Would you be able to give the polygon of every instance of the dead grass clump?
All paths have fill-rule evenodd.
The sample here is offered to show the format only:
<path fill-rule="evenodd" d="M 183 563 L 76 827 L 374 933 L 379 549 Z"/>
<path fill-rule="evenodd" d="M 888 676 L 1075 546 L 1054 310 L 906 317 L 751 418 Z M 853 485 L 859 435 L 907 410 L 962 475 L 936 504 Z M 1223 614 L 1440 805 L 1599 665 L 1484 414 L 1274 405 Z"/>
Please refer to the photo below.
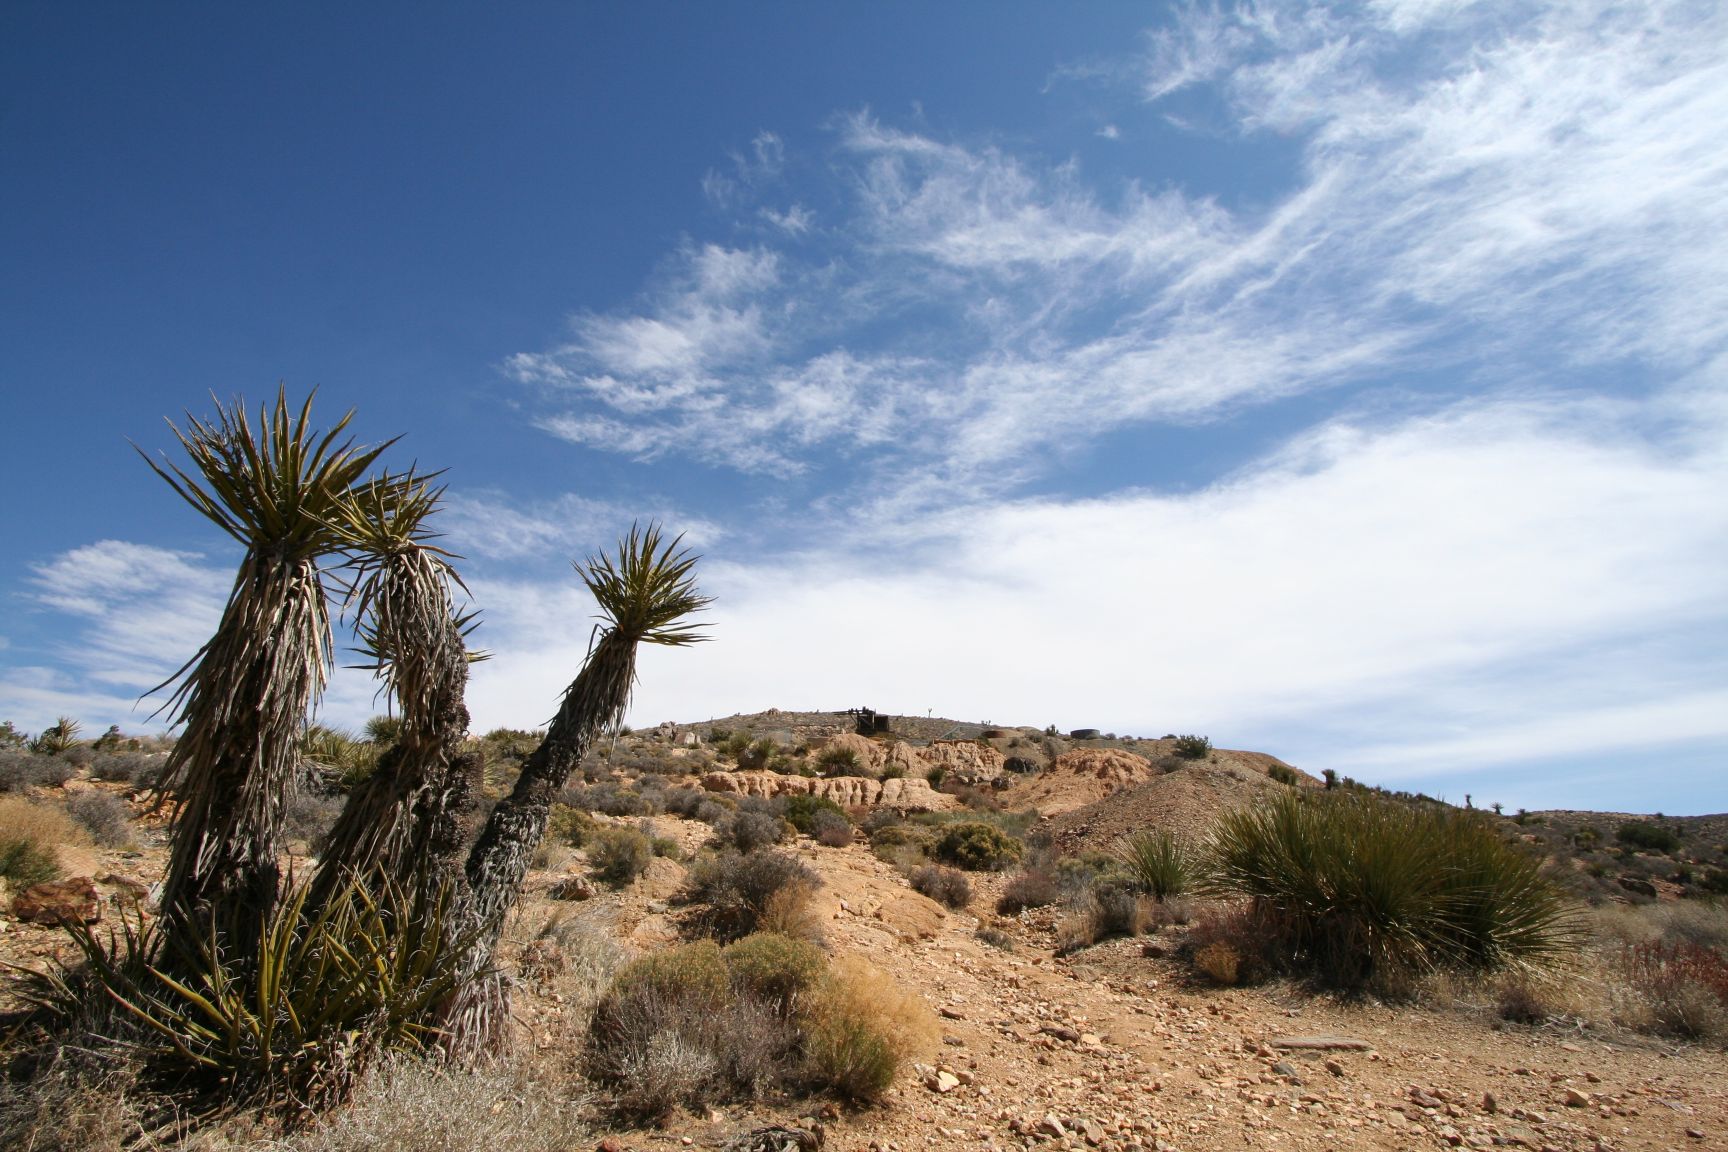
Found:
<path fill-rule="evenodd" d="M 1559 1013 L 1546 994 L 1546 990 L 1524 975 L 1514 975 L 1501 983 L 1496 996 L 1496 1012 L 1500 1019 L 1513 1023 L 1529 1025 L 1540 1024 Z"/>
<path fill-rule="evenodd" d="M 1710 1041 L 1728 1038 L 1728 960 L 1711 948 L 1684 942 L 1672 943 L 1653 942 L 1625 947 L 1619 958 L 1621 1021 L 1635 1028 L 1693 1040 Z"/>
<path fill-rule="evenodd" d="M 138 1103 L 131 1093 L 136 1076 L 135 1070 L 71 1057 L 63 1052 L 29 1078 L 0 1078 L 0 1147 L 41 1152 L 119 1152 L 133 1146 L 143 1129 Z"/>
<path fill-rule="evenodd" d="M 812 1082 L 850 1101 L 867 1102 L 878 1098 L 891 1084 L 901 1064 L 934 1047 L 938 1034 L 935 1018 L 923 1001 L 859 959 L 849 957 L 837 961 L 815 998 L 805 1024 L 805 1056 Z"/>
<path fill-rule="evenodd" d="M 1222 940 L 1215 940 L 1196 950 L 1193 960 L 1195 968 L 1216 984 L 1232 987 L 1238 983 L 1241 973 L 1241 956 L 1232 945 Z"/>
<path fill-rule="evenodd" d="M 0 794 L 0 873 L 11 885 L 15 891 L 59 876 L 61 872 L 56 850 L 59 845 L 83 845 L 89 842 L 89 836 L 66 812 L 55 806 L 34 803 L 21 797 Z"/>
<path fill-rule="evenodd" d="M 596 1001 L 624 960 L 624 953 L 611 933 L 598 923 L 584 917 L 554 913 L 523 949 L 520 971 L 525 979 L 543 991 L 555 991 L 579 1007 L 586 1007 Z"/>
<path fill-rule="evenodd" d="M 405 1148 L 438 1152 L 561 1152 L 593 1141 L 581 1115 L 587 1101 L 569 1085 L 539 1077 L 527 1063 L 501 1062 L 449 1071 L 422 1059 L 396 1058 L 381 1062 L 356 1093 L 352 1105 L 270 1147 L 286 1152 L 396 1152 Z"/>

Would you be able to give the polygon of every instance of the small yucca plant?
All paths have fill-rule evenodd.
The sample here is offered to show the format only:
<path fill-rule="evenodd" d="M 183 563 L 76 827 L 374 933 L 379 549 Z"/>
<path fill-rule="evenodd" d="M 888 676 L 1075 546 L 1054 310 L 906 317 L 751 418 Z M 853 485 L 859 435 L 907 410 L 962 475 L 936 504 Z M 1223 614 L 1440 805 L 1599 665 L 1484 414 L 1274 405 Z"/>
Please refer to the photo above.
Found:
<path fill-rule="evenodd" d="M 1214 894 L 1251 897 L 1287 960 L 1311 967 L 1322 978 L 1335 984 L 1391 986 L 1437 968 L 1501 969 L 1550 965 L 1577 945 L 1577 915 L 1565 896 L 1538 874 L 1539 862 L 1503 841 L 1487 823 L 1472 814 L 1437 805 L 1411 806 L 1376 797 L 1323 792 L 1315 796 L 1285 793 L 1258 807 L 1223 816 L 1213 830 Z"/>
<path fill-rule="evenodd" d="M 1148 895 L 1161 902 L 1167 898 L 1180 895 L 1191 887 L 1200 871 L 1194 854 L 1186 842 L 1167 830 L 1146 830 L 1124 838 L 1116 847 L 1113 854 L 1136 890 Z"/>
<path fill-rule="evenodd" d="M 80 924 L 70 928 L 84 963 L 29 979 L 24 992 L 47 1019 L 90 1035 L 128 1043 L 156 1071 L 229 1098 L 304 1108 L 323 1107 L 344 1097 L 369 1060 L 379 1052 L 420 1050 L 436 1037 L 425 1022 L 433 1006 L 454 990 L 459 949 L 448 945 L 446 894 L 425 902 L 388 885 L 376 898 L 366 885 L 349 884 L 315 914 L 307 916 L 305 886 L 297 887 L 263 919 L 259 938 L 237 956 L 232 934 L 212 924 L 200 945 L 167 969 L 157 958 L 162 945 L 157 926 L 127 920 L 105 940 Z"/>

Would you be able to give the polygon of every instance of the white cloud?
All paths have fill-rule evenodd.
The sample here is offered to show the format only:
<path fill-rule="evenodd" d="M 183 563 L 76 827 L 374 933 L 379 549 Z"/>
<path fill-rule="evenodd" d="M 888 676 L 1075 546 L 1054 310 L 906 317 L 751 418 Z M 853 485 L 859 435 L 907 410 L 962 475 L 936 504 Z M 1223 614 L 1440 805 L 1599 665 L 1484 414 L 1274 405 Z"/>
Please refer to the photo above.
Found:
<path fill-rule="evenodd" d="M 1325 731 L 1296 749 L 1333 757 L 1307 766 L 1376 767 L 1375 780 L 1429 768 L 1457 774 L 1585 748 L 1599 753 L 1728 735 L 1728 711 L 1706 684 L 1728 629 L 1728 600 L 1719 577 L 1728 547 L 1728 463 L 1721 452 L 1650 446 L 1620 435 L 1620 410 L 1595 404 L 1494 403 L 1377 430 L 1336 421 L 1232 479 L 1187 496 L 1129 493 L 1093 500 L 1039 500 L 968 508 L 849 547 L 820 547 L 780 562 L 708 564 L 702 578 L 716 596 L 713 644 L 689 651 L 644 653 L 637 723 L 761 709 L 844 707 L 861 700 L 884 709 L 1157 733 Z M 592 611 L 571 587 L 490 586 L 483 597 L 501 603 L 499 658 L 476 677 L 475 714 L 482 725 L 536 723 L 580 663 Z"/>
<path fill-rule="evenodd" d="M 579 317 L 575 344 L 513 361 L 522 379 L 557 385 L 539 426 L 586 446 L 648 459 L 674 452 L 744 470 L 791 476 L 839 454 L 858 466 L 853 491 L 885 506 L 924 507 L 937 489 L 960 501 L 1013 490 L 1044 460 L 1126 425 L 1214 421 L 1267 402 L 1342 385 L 1396 387 L 1405 375 L 1453 374 L 1457 391 L 1571 389 L 1581 372 L 1612 372 L 1625 387 L 1658 389 L 1722 353 L 1728 333 L 1728 97 L 1728 16 L 1699 5 L 1496 7 L 1411 0 L 1346 11 L 1302 5 L 1190 6 L 1149 41 L 1144 96 L 1159 101 L 1201 84 L 1224 96 L 1232 118 L 1223 130 L 1248 148 L 1265 131 L 1297 134 L 1304 152 L 1296 183 L 1263 207 L 1230 209 L 1176 186 L 1096 188 L 1074 162 L 1055 165 L 894 127 L 864 112 L 837 119 L 835 164 L 850 200 L 826 224 L 818 251 L 686 249 L 677 283 L 638 310 Z M 733 165 L 740 172 L 784 168 L 779 138 Z M 765 207 L 751 215 L 792 230 Z M 706 262 L 738 273 L 709 276 Z"/>

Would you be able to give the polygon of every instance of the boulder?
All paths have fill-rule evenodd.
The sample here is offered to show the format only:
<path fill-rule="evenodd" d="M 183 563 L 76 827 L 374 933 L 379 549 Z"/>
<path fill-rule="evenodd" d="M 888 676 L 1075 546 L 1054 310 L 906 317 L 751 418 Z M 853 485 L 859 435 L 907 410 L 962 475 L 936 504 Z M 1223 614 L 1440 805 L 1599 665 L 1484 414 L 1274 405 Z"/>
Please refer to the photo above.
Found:
<path fill-rule="evenodd" d="M 77 922 L 88 924 L 98 922 L 101 917 L 101 900 L 91 877 L 77 877 L 65 880 L 45 882 L 32 886 L 15 895 L 12 906 L 13 917 L 22 922 L 55 925 Z"/>

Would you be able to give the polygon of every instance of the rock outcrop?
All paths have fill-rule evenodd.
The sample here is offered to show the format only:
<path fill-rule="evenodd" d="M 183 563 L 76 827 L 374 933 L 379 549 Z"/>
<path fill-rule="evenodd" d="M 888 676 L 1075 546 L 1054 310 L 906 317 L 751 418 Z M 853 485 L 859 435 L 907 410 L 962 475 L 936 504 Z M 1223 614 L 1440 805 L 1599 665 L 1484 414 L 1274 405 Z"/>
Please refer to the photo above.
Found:
<path fill-rule="evenodd" d="M 988 745 L 970 741 L 938 741 L 916 752 L 928 767 L 942 767 L 949 774 L 967 783 L 980 783 L 994 780 L 1003 774 L 1006 757 L 998 750 Z"/>
<path fill-rule="evenodd" d="M 51 925 L 74 923 L 95 923 L 101 919 L 101 901 L 93 880 L 86 876 L 36 884 L 17 894 L 12 903 L 12 915 L 21 922 Z"/>
<path fill-rule="evenodd" d="M 862 777 L 813 778 L 767 772 L 709 772 L 702 777 L 702 788 L 715 793 L 757 796 L 767 798 L 784 795 L 813 795 L 827 798 L 844 807 L 885 807 L 905 812 L 946 810 L 958 806 L 954 798 L 935 791 L 925 780 L 914 778 L 873 779 Z"/>

